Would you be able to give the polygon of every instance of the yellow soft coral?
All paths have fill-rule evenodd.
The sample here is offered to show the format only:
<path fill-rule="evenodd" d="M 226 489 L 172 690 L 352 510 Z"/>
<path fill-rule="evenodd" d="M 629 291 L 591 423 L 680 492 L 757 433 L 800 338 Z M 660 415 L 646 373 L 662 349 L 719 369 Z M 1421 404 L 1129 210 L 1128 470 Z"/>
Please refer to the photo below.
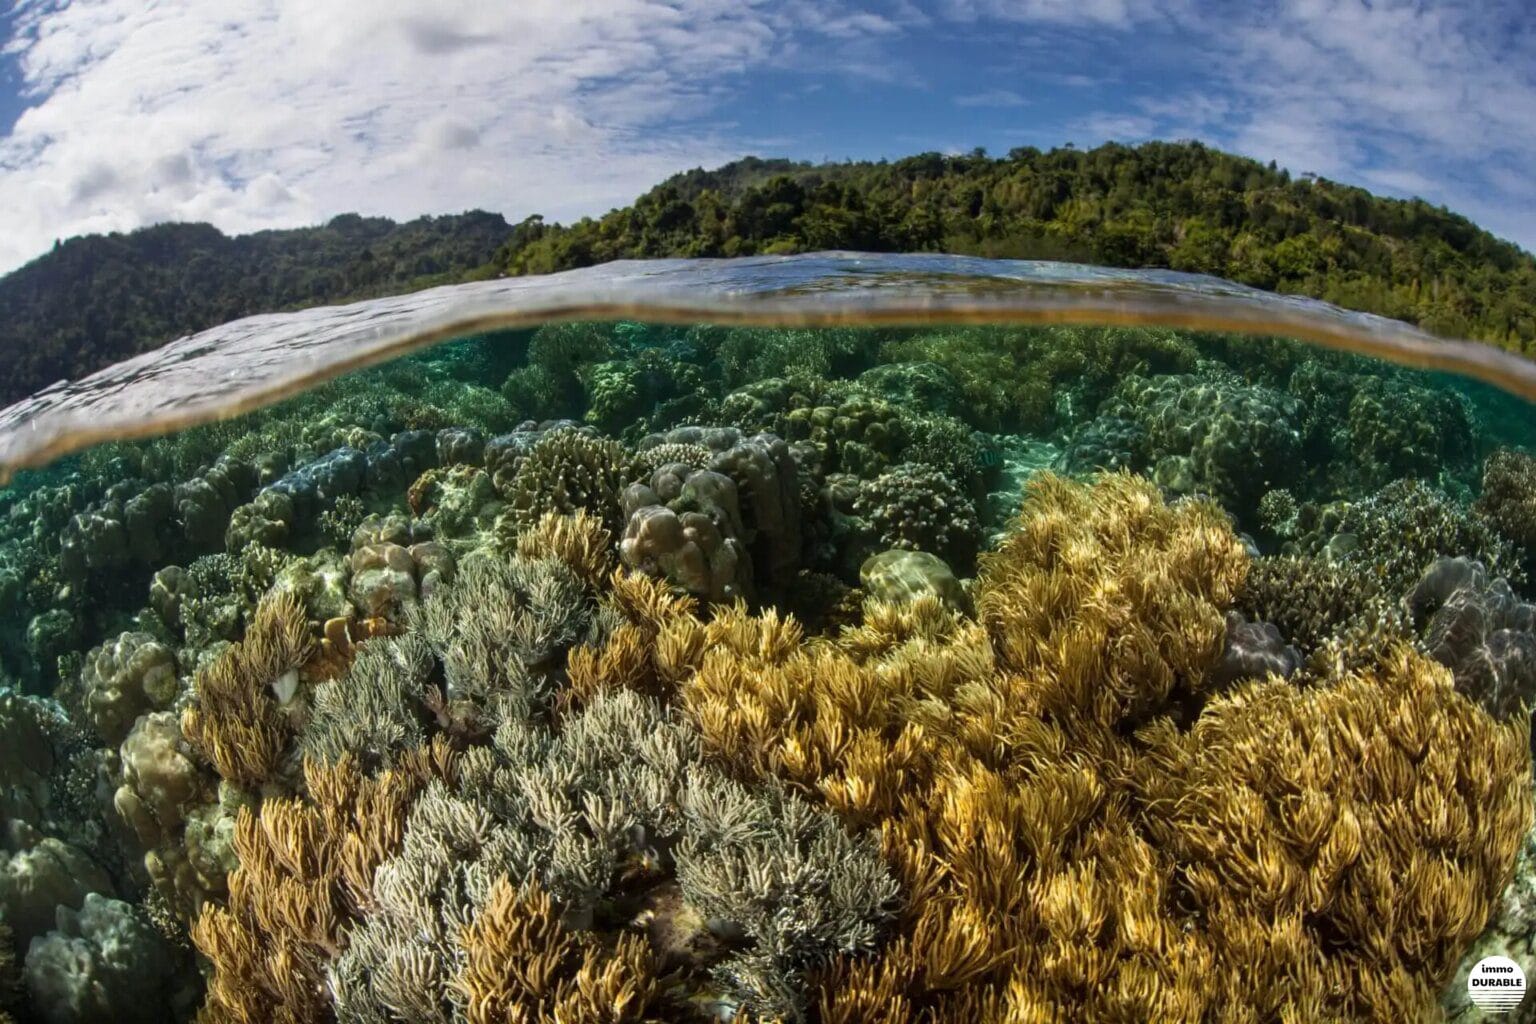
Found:
<path fill-rule="evenodd" d="M 299 670 L 316 650 L 302 605 L 294 595 L 284 592 L 265 598 L 258 607 L 243 641 L 230 647 L 196 675 L 194 683 L 195 702 L 182 714 L 182 733 L 225 780 L 255 789 L 277 773 L 293 728 L 282 711 L 275 691 L 288 689 L 297 684 Z"/>
<path fill-rule="evenodd" d="M 1248 559 L 1223 514 L 1207 502 L 1166 505 L 1147 481 L 1111 474 L 1087 486 L 1044 474 L 1033 481 L 1010 537 L 982 562 L 976 622 L 939 607 L 868 605 L 864 624 L 834 641 L 804 641 L 791 621 L 724 608 L 708 623 L 632 581 L 620 603 L 647 639 L 671 634 L 666 675 L 712 751 L 744 777 L 777 776 L 824 800 L 852 822 L 876 824 L 908 901 L 897 934 L 879 958 L 843 961 L 822 977 L 819 1007 L 823 1021 L 1203 1020 L 1419 1019 L 1461 951 L 1483 924 L 1528 822 L 1529 749 L 1522 726 L 1501 726 L 1455 693 L 1441 671 L 1407 651 L 1376 672 L 1303 692 L 1276 679 L 1214 694 L 1211 674 L 1224 649 L 1224 613 L 1243 583 Z M 625 639 L 627 675 L 659 679 L 657 643 L 645 669 Z"/>

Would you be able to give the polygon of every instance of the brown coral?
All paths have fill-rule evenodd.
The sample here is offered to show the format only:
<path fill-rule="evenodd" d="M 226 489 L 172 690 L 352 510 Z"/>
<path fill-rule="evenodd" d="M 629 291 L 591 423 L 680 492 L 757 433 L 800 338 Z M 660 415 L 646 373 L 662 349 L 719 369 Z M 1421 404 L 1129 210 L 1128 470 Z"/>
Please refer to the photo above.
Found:
<path fill-rule="evenodd" d="M 255 789 L 277 773 L 292 727 L 280 708 L 278 696 L 297 684 L 298 671 L 315 650 L 302 604 L 292 593 L 281 592 L 264 599 L 258 607 L 243 642 L 230 647 L 194 677 L 195 702 L 182 714 L 182 733 L 225 780 Z"/>
<path fill-rule="evenodd" d="M 571 516 L 548 511 L 531 526 L 519 532 L 516 539 L 516 552 L 529 559 L 556 558 L 566 563 L 586 586 L 598 588 L 607 578 L 614 568 L 613 537 L 600 518 L 584 509 L 579 509 Z"/>
<path fill-rule="evenodd" d="M 819 1007 L 823 1021 L 1158 1020 L 1416 1019 L 1424 1015 L 1506 879 L 1528 820 L 1526 726 L 1498 724 L 1455 692 L 1445 671 L 1402 649 L 1374 669 L 1302 691 L 1276 679 L 1216 692 L 1228 608 L 1242 586 L 1248 558 L 1222 513 L 1206 502 L 1165 505 L 1151 484 L 1126 476 L 1103 476 L 1090 487 L 1043 475 L 1032 483 L 1012 535 L 982 564 L 976 622 L 927 597 L 906 605 L 867 604 L 864 624 L 835 640 L 804 643 L 794 622 L 724 608 L 706 625 L 681 608 L 653 609 L 651 633 L 697 636 L 667 673 L 710 748 L 745 777 L 778 776 L 819 797 L 853 823 L 875 823 L 907 901 L 896 937 L 878 957 L 842 960 L 821 976 Z"/>
<path fill-rule="evenodd" d="M 441 744 L 405 759 L 401 767 L 372 778 L 364 776 L 349 757 L 333 765 L 305 762 L 306 798 L 268 799 L 257 814 L 245 808 L 239 815 L 235 842 L 241 866 L 230 875 L 228 906 L 208 904 L 190 930 L 195 947 L 213 964 L 203 1014 L 207 1020 L 305 1022 L 331 1019 L 331 1001 L 324 982 L 325 965 L 345 947 L 344 925 L 367 908 L 375 868 L 399 848 L 408 807 L 425 778 L 452 772 L 452 757 Z"/>
<path fill-rule="evenodd" d="M 618 1024 L 647 1020 L 661 997 L 655 962 L 646 940 L 634 934 L 622 934 L 610 951 L 589 937 L 579 937 L 563 926 L 553 900 L 535 885 L 523 892 L 504 878 L 496 881 L 486 906 L 461 933 L 465 959 L 454 984 L 464 997 L 469 1024 L 534 1024 L 545 1020 L 574 1024 Z"/>

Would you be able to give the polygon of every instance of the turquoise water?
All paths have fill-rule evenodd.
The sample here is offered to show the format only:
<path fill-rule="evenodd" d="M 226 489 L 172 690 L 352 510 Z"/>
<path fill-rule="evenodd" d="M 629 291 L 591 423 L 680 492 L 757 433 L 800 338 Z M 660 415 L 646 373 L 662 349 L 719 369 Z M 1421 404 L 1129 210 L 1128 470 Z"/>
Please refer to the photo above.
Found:
<path fill-rule="evenodd" d="M 901 1019 L 1056 1012 L 1063 1019 L 1219 1019 L 1236 1000 L 1257 1020 L 1403 1019 L 1457 1003 L 1456 969 L 1470 949 L 1523 950 L 1524 908 L 1499 899 L 1530 823 L 1529 706 L 1536 664 L 1536 415 L 1524 400 L 1488 384 L 1287 339 L 1152 325 L 912 323 L 792 326 L 582 320 L 476 333 L 348 374 L 243 415 L 152 438 L 103 442 L 16 476 L 0 493 L 0 775 L 9 838 L 0 855 L 0 903 L 22 1019 L 90 1020 L 99 999 L 132 997 L 152 1020 L 278 1004 L 302 1020 L 483 1020 L 490 1006 L 593 1021 L 619 1002 L 660 1018 Z M 986 953 L 954 949 L 966 917 Z"/>

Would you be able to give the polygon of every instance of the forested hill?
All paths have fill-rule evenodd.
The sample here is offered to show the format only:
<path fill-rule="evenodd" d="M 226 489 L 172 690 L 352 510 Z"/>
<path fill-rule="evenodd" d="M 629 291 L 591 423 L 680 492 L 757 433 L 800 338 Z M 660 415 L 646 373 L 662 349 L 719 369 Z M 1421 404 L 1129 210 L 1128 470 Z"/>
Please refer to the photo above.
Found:
<path fill-rule="evenodd" d="M 455 216 L 425 217 L 405 223 L 347 214 L 316 228 L 262 232 L 230 238 L 208 224 L 165 224 L 128 233 L 74 238 L 0 280 L 0 407 L 61 378 L 75 378 L 187 333 L 251 314 L 396 293 L 497 271 L 490 263 L 509 235 L 509 224 L 498 214 L 473 212 Z"/>
<path fill-rule="evenodd" d="M 1076 149 L 1017 149 L 1002 158 L 924 154 L 893 162 L 813 164 L 751 158 L 674 176 L 624 208 L 565 227 L 532 217 L 511 228 L 499 215 L 476 212 L 404 223 L 346 215 L 317 228 L 227 237 L 208 225 L 165 225 L 125 234 L 74 239 L 0 280 L 0 406 L 63 377 L 76 377 L 185 333 L 251 313 L 348 300 L 492 274 L 546 272 L 622 258 L 749 255 L 838 248 L 883 251 L 939 251 L 1021 258 L 1048 258 L 1208 272 L 1267 289 L 1304 294 L 1419 324 L 1438 333 L 1473 337 L 1536 355 L 1536 258 L 1455 214 L 1423 202 L 1379 198 L 1361 189 L 1304 177 L 1189 142 Z"/>
<path fill-rule="evenodd" d="M 1018 258 L 1048 258 L 1212 273 L 1261 288 L 1303 294 L 1419 324 L 1436 333 L 1473 337 L 1527 352 L 1536 351 L 1536 258 L 1457 215 L 1419 200 L 1385 199 L 1358 188 L 1305 177 L 1193 143 L 1150 143 L 1135 147 L 1111 144 L 1087 150 L 1018 148 L 1003 158 L 925 154 L 893 162 L 816 165 L 746 159 L 713 171 L 691 171 L 668 179 L 629 207 L 567 227 L 546 227 L 536 217 L 518 225 L 503 258 L 511 272 L 544 272 L 624 257 L 745 255 L 838 248 L 883 251 L 936 251 Z"/>

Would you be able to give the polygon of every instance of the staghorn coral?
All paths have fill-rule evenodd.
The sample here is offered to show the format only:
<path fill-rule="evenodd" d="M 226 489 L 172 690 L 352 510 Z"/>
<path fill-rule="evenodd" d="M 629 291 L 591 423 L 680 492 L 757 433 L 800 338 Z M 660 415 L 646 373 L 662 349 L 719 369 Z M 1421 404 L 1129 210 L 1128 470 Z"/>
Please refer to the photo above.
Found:
<path fill-rule="evenodd" d="M 475 1019 L 474 991 L 493 983 L 489 974 L 470 984 L 456 978 L 457 966 L 468 962 L 476 923 L 491 929 L 507 908 L 496 909 L 497 889 L 530 887 L 558 898 L 562 919 L 590 921 L 594 906 L 626 864 L 639 864 L 645 843 L 659 843 L 679 830 L 677 807 L 686 764 L 698 757 L 691 735 L 652 702 L 626 691 L 598 697 L 554 732 L 514 716 L 502 723 L 491 747 L 472 750 L 459 761 L 457 791 L 438 781 L 430 784 L 411 810 L 399 853 L 381 864 L 374 881 L 374 902 L 333 970 L 338 1007 L 343 1019 L 416 1021 Z M 501 973 L 532 970 L 533 959 L 498 966 Z M 481 973 L 496 965 L 481 963 Z"/>
<path fill-rule="evenodd" d="M 466 558 L 452 584 L 438 588 L 412 615 L 411 626 L 442 666 L 443 696 L 449 703 L 466 703 L 471 713 L 493 723 L 506 714 L 523 714 L 547 692 L 551 676 L 561 668 L 561 654 L 583 634 L 589 612 L 589 598 L 580 580 L 569 564 L 556 558 L 536 559 L 520 556 L 505 560 L 489 555 Z"/>
<path fill-rule="evenodd" d="M 292 727 L 280 706 L 281 696 L 297 685 L 299 669 L 315 649 L 301 604 L 290 594 L 279 593 L 260 603 L 243 642 L 233 645 L 194 676 L 193 703 L 182 712 L 181 725 L 186 738 L 223 779 L 257 789 L 279 770 Z"/>

